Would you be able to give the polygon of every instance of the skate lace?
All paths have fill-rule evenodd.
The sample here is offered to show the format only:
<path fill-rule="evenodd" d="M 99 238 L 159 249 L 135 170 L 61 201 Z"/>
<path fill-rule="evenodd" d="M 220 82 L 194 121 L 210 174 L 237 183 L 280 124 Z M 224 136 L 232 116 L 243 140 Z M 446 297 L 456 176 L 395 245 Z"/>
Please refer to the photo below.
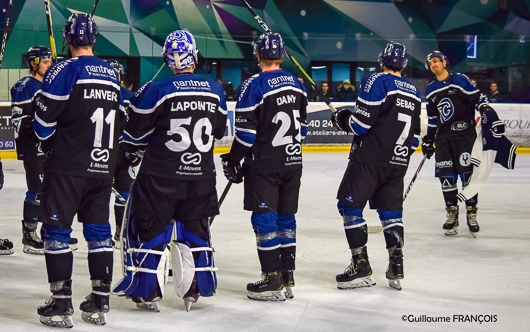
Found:
<path fill-rule="evenodd" d="M 255 285 L 259 285 L 266 282 L 267 278 L 267 275 L 263 273 L 262 272 L 261 277 L 262 279 L 257 281 L 253 283 Z"/>
<path fill-rule="evenodd" d="M 37 235 L 35 231 L 31 231 L 27 233 L 29 238 L 33 241 L 37 243 L 41 243 L 43 242 Z"/>
<path fill-rule="evenodd" d="M 447 214 L 447 219 L 446 223 L 450 223 L 449 224 L 457 222 L 456 221 L 456 219 L 458 211 L 448 211 Z"/>
<path fill-rule="evenodd" d="M 478 223 L 476 218 L 476 214 L 475 213 L 471 213 L 466 217 L 468 217 L 468 221 L 469 225 L 474 226 L 478 226 Z"/>
<path fill-rule="evenodd" d="M 354 274 L 355 272 L 355 263 L 353 259 L 352 258 L 350 265 L 344 270 L 344 274 L 346 274 L 350 276 Z"/>

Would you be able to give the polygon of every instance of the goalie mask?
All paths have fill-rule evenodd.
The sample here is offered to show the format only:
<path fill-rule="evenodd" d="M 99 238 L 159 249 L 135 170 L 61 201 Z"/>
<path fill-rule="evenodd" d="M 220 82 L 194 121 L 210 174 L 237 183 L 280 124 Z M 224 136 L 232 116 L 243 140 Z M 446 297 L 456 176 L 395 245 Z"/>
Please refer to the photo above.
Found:
<path fill-rule="evenodd" d="M 277 60 L 283 58 L 284 50 L 284 44 L 281 35 L 277 33 L 272 34 L 262 34 L 258 39 L 254 45 L 254 53 L 259 55 L 260 59 L 264 59 Z"/>
<path fill-rule="evenodd" d="M 163 49 L 163 58 L 168 67 L 180 70 L 190 68 L 198 63 L 198 53 L 194 36 L 190 32 L 183 30 L 177 30 L 168 35 L 165 41 Z"/>
<path fill-rule="evenodd" d="M 34 46 L 30 47 L 26 54 L 25 59 L 25 63 L 26 63 L 28 67 L 32 68 L 31 63 L 33 60 L 35 65 L 39 65 L 42 59 L 48 58 L 52 58 L 52 54 L 50 48 L 43 46 Z"/>
<path fill-rule="evenodd" d="M 87 14 L 82 13 L 80 14 L 72 14 L 69 18 L 64 26 L 63 35 L 68 44 L 75 46 L 86 46 L 93 45 L 95 42 L 97 34 L 97 27 L 91 16 Z"/>
<path fill-rule="evenodd" d="M 430 70 L 429 64 L 430 62 L 433 58 L 438 58 L 439 60 L 443 62 L 445 59 L 446 63 L 446 67 L 450 64 L 446 55 L 439 51 L 436 50 L 427 55 L 425 62 L 425 68 L 428 70 Z"/>
<path fill-rule="evenodd" d="M 407 65 L 408 61 L 407 52 L 406 48 L 404 44 L 398 43 L 392 41 L 387 44 L 385 48 L 381 53 L 379 57 L 380 63 L 386 67 L 389 68 L 400 70 L 404 69 Z"/>

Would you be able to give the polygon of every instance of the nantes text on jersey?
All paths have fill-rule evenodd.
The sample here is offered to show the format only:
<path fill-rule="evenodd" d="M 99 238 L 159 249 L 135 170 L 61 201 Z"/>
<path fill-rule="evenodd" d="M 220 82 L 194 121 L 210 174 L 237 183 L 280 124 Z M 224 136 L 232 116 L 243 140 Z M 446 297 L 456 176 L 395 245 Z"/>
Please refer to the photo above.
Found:
<path fill-rule="evenodd" d="M 39 140 L 35 134 L 32 123 L 35 111 L 34 97 L 36 92 L 41 89 L 43 83 L 32 76 L 25 76 L 15 83 L 11 89 L 11 95 L 12 121 L 15 131 L 15 135 L 17 155 L 18 159 L 21 160 L 28 154 L 34 154 L 38 153 L 37 146 Z"/>
<path fill-rule="evenodd" d="M 131 152 L 146 148 L 146 152 L 139 172 L 160 177 L 188 180 L 201 180 L 215 177 L 215 166 L 213 158 L 214 139 L 222 139 L 226 128 L 227 107 L 221 82 L 209 81 L 190 73 L 182 73 L 167 79 L 150 82 L 139 89 L 131 100 L 129 117 L 123 137 L 124 141 L 127 145 L 126 149 Z"/>
<path fill-rule="evenodd" d="M 426 88 L 427 113 L 428 119 L 427 136 L 432 139 L 456 135 L 466 135 L 475 136 L 476 111 L 478 112 L 480 108 L 488 104 L 486 96 L 473 86 L 466 75 L 458 74 L 451 74 L 443 81 L 434 80 Z"/>
<path fill-rule="evenodd" d="M 352 145 L 349 158 L 354 161 L 397 169 L 406 170 L 411 156 L 416 148 L 419 141 L 420 127 L 421 97 L 417 88 L 404 78 L 387 73 L 374 73 L 363 80 L 353 115 L 350 120 L 350 124 L 355 136 Z"/>
<path fill-rule="evenodd" d="M 293 74 L 280 70 L 273 70 L 257 74 L 245 81 L 241 86 L 235 112 L 235 125 L 236 133 L 230 154 L 234 160 L 240 160 L 246 156 L 245 169 L 253 173 L 270 173 L 298 169 L 302 169 L 302 153 L 301 144 L 307 132 L 307 94 L 303 85 Z"/>
<path fill-rule="evenodd" d="M 121 122 L 125 120 L 125 112 L 120 92 L 120 86 L 116 71 L 103 61 L 93 56 L 79 56 L 56 64 L 49 69 L 44 78 L 42 89 L 36 94 L 36 102 L 37 106 L 33 123 L 36 135 L 42 140 L 43 148 L 49 153 L 45 165 L 45 172 L 99 178 L 112 178 L 116 163 L 120 133 Z"/>

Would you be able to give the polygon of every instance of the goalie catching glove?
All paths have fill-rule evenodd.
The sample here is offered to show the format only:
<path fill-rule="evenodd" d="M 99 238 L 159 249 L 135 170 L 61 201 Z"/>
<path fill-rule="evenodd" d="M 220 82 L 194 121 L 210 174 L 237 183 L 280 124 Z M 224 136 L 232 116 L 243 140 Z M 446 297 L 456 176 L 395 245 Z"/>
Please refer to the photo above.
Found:
<path fill-rule="evenodd" d="M 243 173 L 242 168 L 240 162 L 233 160 L 230 154 L 224 154 L 220 156 L 222 164 L 225 177 L 230 181 L 234 183 L 241 183 L 243 180 Z"/>

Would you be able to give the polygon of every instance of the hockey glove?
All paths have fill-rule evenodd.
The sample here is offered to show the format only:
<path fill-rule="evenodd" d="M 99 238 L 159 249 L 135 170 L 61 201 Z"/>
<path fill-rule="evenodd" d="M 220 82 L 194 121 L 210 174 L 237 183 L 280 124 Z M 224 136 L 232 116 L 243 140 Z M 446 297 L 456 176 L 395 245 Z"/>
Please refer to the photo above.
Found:
<path fill-rule="evenodd" d="M 2 166 L 2 162 L 0 160 L 0 191 L 3 187 L 4 183 L 4 175 Z"/>
<path fill-rule="evenodd" d="M 483 118 L 482 120 L 484 124 L 486 122 L 491 124 L 491 130 L 493 137 L 498 138 L 499 138 L 504 135 L 505 130 L 505 126 L 503 122 L 499 119 L 498 115 L 494 109 L 489 106 L 486 106 L 481 108 L 481 114 Z"/>
<path fill-rule="evenodd" d="M 231 158 L 230 154 L 224 154 L 220 156 L 223 167 L 223 171 L 226 178 L 230 181 L 237 184 L 237 183 L 241 183 L 243 180 L 243 175 L 242 168 L 239 162 L 237 162 Z"/>
<path fill-rule="evenodd" d="M 338 109 L 337 112 L 331 114 L 331 120 L 335 128 L 336 128 L 340 131 L 352 132 L 350 124 L 350 116 L 352 115 L 351 111 L 350 111 L 346 109 Z"/>
<path fill-rule="evenodd" d="M 132 153 L 126 152 L 125 153 L 125 157 L 130 163 L 132 167 L 134 167 L 138 166 L 141 162 L 145 154 L 145 150 L 139 150 Z"/>
<path fill-rule="evenodd" d="M 429 159 L 432 157 L 435 152 L 435 149 L 433 139 L 430 138 L 426 136 L 425 135 L 422 139 L 422 149 L 423 155 L 424 155 Z"/>

